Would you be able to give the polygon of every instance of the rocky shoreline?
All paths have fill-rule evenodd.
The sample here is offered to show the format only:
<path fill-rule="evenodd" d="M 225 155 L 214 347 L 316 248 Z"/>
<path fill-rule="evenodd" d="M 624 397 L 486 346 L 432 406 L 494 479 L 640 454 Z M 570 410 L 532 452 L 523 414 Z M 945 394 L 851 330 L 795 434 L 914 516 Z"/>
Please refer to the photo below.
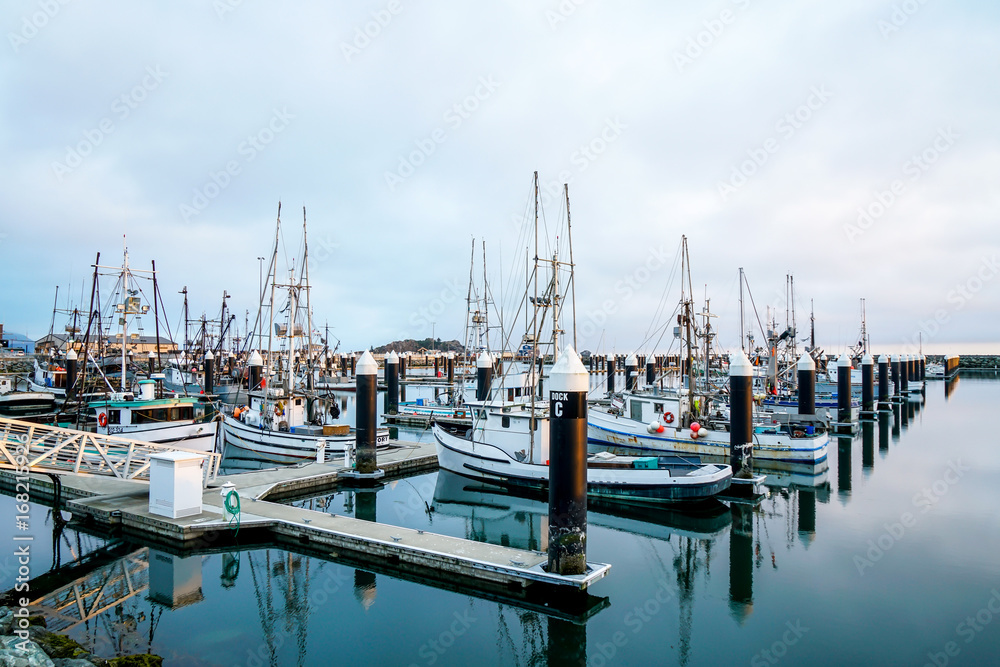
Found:
<path fill-rule="evenodd" d="M 161 657 L 148 654 L 138 654 L 105 659 L 88 652 L 81 644 L 70 638 L 48 630 L 43 617 L 36 616 L 17 618 L 13 609 L 0 606 L 0 667 L 160 667 L 164 661 Z"/>

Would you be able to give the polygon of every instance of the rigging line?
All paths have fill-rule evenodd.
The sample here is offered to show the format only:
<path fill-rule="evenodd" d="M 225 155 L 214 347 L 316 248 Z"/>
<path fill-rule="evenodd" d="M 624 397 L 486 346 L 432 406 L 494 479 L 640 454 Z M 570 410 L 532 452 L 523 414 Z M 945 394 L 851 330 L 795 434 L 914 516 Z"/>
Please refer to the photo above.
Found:
<path fill-rule="evenodd" d="M 749 283 L 745 278 L 745 271 L 744 273 L 744 283 L 747 289 L 748 296 L 750 297 L 752 307 L 763 339 L 766 343 L 767 336 L 763 326 L 761 323 L 759 316 L 750 288 Z"/>

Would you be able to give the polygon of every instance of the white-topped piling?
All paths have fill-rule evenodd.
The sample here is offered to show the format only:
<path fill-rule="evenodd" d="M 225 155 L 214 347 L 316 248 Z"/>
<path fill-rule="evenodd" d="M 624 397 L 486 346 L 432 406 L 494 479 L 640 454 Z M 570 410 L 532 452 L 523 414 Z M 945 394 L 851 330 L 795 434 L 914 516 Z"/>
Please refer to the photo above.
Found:
<path fill-rule="evenodd" d="M 567 346 L 562 350 L 551 371 L 550 384 L 549 440 L 550 444 L 549 479 L 549 540 L 548 556 L 549 572 L 562 575 L 580 575 L 586 573 L 587 507 L 587 397 L 589 382 L 587 371 L 572 346 Z"/>

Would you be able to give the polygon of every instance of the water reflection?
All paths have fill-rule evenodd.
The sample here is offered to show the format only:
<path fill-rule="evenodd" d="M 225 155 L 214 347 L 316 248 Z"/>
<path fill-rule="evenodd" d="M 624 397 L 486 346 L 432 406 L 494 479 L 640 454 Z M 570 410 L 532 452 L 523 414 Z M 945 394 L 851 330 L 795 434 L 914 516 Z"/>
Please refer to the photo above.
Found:
<path fill-rule="evenodd" d="M 742 625 L 753 611 L 753 578 L 754 560 L 753 509 L 743 505 L 735 504 L 731 508 L 732 520 L 730 531 L 730 553 L 729 607 L 731 616 Z"/>
<path fill-rule="evenodd" d="M 890 433 L 890 422 L 891 416 L 888 411 L 883 410 L 878 413 L 879 431 L 879 450 L 882 457 L 885 457 L 889 449 Z"/>
<path fill-rule="evenodd" d="M 871 420 L 863 420 L 861 425 L 862 427 L 862 467 L 866 474 L 870 474 L 874 467 L 874 431 L 875 423 Z"/>
<path fill-rule="evenodd" d="M 949 380 L 944 381 L 944 391 L 946 400 L 949 399 L 956 389 L 959 383 L 959 377 L 957 374 Z"/>
<path fill-rule="evenodd" d="M 845 437 L 841 436 L 836 438 L 837 442 L 838 456 L 838 493 L 842 502 L 846 503 L 848 497 L 850 496 L 852 488 L 852 453 L 853 439 L 850 437 Z"/>

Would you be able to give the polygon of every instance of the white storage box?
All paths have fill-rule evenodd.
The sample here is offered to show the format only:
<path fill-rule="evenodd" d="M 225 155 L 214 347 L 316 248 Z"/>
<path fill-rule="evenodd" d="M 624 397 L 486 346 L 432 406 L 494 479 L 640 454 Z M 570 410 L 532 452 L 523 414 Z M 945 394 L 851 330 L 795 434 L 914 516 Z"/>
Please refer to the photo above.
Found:
<path fill-rule="evenodd" d="M 195 453 L 173 451 L 150 455 L 149 513 L 174 518 L 178 518 L 197 515 L 202 512 L 203 476 L 203 467 L 206 457 Z"/>

